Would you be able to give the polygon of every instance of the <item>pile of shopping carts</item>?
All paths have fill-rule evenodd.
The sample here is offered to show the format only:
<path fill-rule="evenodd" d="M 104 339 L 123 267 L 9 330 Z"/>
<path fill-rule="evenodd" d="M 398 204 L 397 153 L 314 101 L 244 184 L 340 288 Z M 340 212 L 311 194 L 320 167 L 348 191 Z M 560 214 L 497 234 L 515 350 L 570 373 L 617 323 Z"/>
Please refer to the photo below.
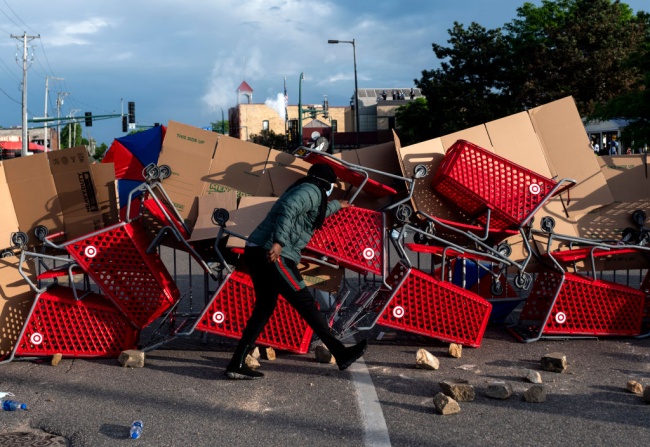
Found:
<path fill-rule="evenodd" d="M 415 184 L 429 175 L 425 166 L 418 165 L 410 176 L 400 176 L 349 163 L 318 149 L 302 148 L 293 154 L 309 163 L 328 163 L 348 186 L 347 197 L 352 204 L 360 193 L 387 201 L 376 210 L 354 205 L 329 217 L 302 253 L 306 262 L 326 265 L 346 272 L 337 291 L 318 298 L 336 335 L 344 340 L 359 333 L 385 327 L 478 348 L 489 323 L 504 325 L 519 340 L 527 342 L 549 337 L 643 336 L 650 314 L 650 273 L 641 265 L 638 284 L 625 283 L 596 269 L 597 258 L 634 253 L 647 256 L 649 233 L 642 210 L 634 215 L 638 229 L 615 240 L 583 239 L 555 233 L 553 219 L 539 214 L 550 199 L 567 196 L 575 181 L 568 179 L 548 179 L 465 140 L 459 140 L 447 150 L 429 188 L 459 215 L 459 220 L 444 219 L 415 209 L 412 199 Z M 38 244 L 28 245 L 26 235 L 16 234 L 6 258 L 18 256 L 15 266 L 34 294 L 28 308 L 10 309 L 3 315 L 4 338 L 11 338 L 11 348 L 1 352 L 0 360 L 61 354 L 67 357 L 115 357 L 125 349 L 155 349 L 175 339 L 198 332 L 239 339 L 254 306 L 255 296 L 250 276 L 239 258 L 241 250 L 224 253 L 223 239 L 243 236 L 229 230 L 229 213 L 224 209 L 215 209 L 211 217 L 218 231 L 209 260 L 190 241 L 191 233 L 163 188 L 171 171 L 167 166 L 146 166 L 143 183 L 132 191 L 119 223 L 69 241 L 63 233 L 51 234 L 42 226 L 35 233 Z M 312 330 L 283 298 L 257 343 L 295 353 L 307 353 L 312 345 Z M 188 294 L 179 288 L 158 250 L 170 240 L 198 264 L 210 290 L 204 303 L 191 313 L 183 311 Z M 513 257 L 510 242 L 515 237 L 521 242 L 523 257 Z"/>

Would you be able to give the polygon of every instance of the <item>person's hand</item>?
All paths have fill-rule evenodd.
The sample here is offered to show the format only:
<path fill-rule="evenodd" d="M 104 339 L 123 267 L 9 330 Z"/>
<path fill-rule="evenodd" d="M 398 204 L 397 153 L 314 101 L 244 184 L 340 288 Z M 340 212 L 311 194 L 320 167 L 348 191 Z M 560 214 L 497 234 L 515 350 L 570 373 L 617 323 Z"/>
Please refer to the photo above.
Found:
<path fill-rule="evenodd" d="M 278 243 L 274 243 L 272 247 L 267 253 L 267 258 L 268 262 L 273 263 L 277 261 L 281 254 L 282 250 L 282 246 Z"/>
<path fill-rule="evenodd" d="M 340 206 L 341 204 L 341 209 L 343 209 L 353 206 L 346 200 L 339 200 Z"/>

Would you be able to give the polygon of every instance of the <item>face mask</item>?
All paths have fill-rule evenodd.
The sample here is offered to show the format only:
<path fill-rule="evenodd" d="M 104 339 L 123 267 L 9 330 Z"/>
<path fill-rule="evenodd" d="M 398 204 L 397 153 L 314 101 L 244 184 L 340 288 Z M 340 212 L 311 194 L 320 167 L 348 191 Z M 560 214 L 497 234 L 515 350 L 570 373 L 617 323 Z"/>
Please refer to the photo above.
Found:
<path fill-rule="evenodd" d="M 329 190 L 326 193 L 327 196 L 329 197 L 331 194 L 333 190 L 335 185 L 334 184 L 333 182 L 330 186 Z"/>

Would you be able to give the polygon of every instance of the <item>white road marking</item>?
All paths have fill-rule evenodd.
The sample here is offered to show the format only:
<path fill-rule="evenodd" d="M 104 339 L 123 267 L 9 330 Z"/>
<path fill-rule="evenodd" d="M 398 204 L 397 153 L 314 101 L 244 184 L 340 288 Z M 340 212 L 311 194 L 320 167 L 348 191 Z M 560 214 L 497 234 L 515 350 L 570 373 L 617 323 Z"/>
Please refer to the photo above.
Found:
<path fill-rule="evenodd" d="M 376 391 L 370 375 L 363 358 L 361 358 L 349 367 L 354 383 L 360 410 L 364 433 L 363 438 L 363 445 L 366 447 L 390 447 L 391 445 L 388 430 L 386 424 Z"/>

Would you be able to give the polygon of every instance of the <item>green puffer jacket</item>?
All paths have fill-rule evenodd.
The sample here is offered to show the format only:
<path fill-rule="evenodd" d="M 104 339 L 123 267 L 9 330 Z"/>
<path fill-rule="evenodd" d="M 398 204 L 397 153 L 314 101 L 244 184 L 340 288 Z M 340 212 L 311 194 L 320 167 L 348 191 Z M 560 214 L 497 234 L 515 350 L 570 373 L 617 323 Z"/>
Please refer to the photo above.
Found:
<path fill-rule="evenodd" d="M 321 198 L 321 193 L 318 187 L 309 183 L 303 183 L 284 193 L 273 206 L 266 217 L 250 235 L 247 241 L 270 251 L 274 242 L 280 243 L 283 247 L 281 255 L 298 263 L 301 256 L 301 252 L 310 240 L 314 232 L 314 223 L 317 217 Z M 342 209 L 338 200 L 328 201 L 326 217 Z"/>

